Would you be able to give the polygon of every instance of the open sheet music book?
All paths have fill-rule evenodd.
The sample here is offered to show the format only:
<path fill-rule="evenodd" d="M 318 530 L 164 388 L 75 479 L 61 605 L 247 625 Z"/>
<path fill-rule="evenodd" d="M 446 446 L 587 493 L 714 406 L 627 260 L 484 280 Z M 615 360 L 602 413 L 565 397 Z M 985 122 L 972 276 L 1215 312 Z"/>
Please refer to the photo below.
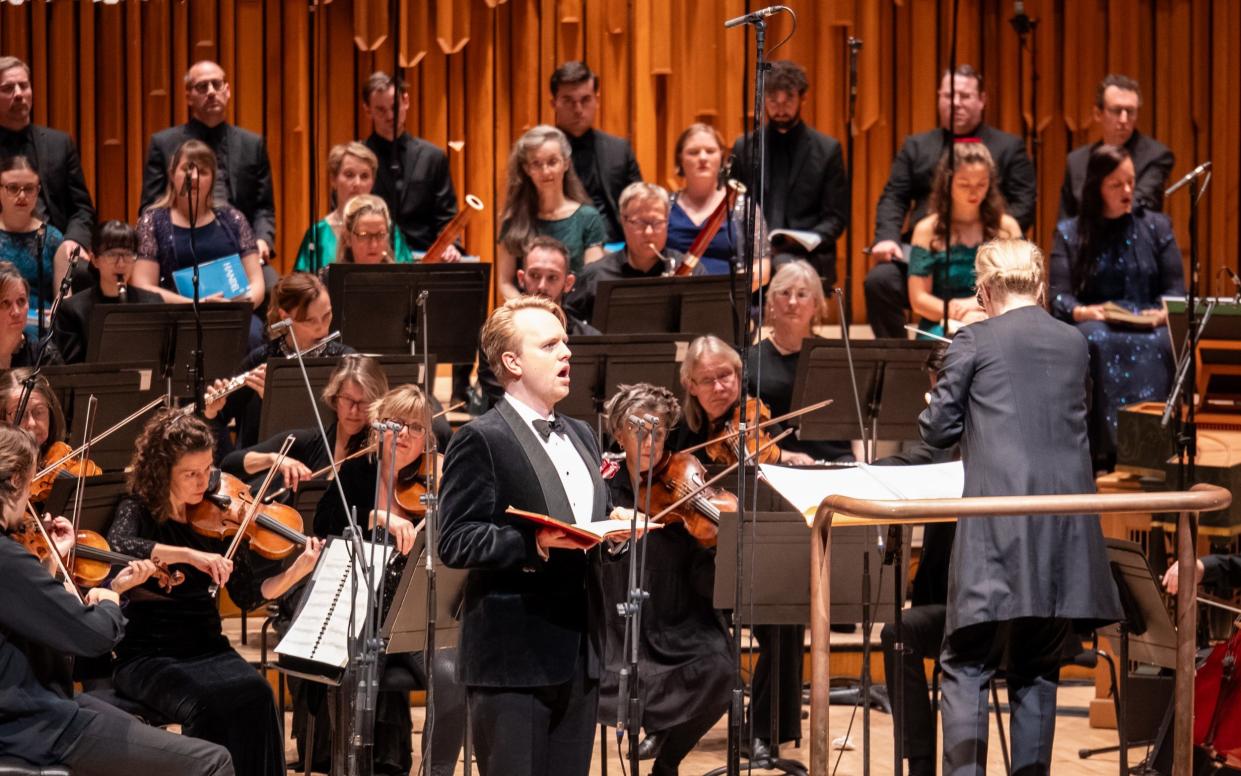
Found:
<path fill-rule="evenodd" d="M 562 531 L 566 537 L 574 541 L 583 549 L 589 549 L 609 539 L 619 541 L 627 538 L 631 535 L 632 523 L 630 519 L 609 519 L 583 524 L 569 524 L 541 514 L 522 510 L 511 506 L 505 511 L 510 515 L 522 518 L 540 527 L 553 528 Z M 660 528 L 660 524 L 648 524 L 644 518 L 639 517 L 639 534 L 645 529 Z"/>
<path fill-rule="evenodd" d="M 351 560 L 350 542 L 340 537 L 332 537 L 324 548 L 289 629 L 275 648 L 281 664 L 303 673 L 316 674 L 338 682 L 348 662 L 348 641 L 354 569 Z M 378 600 L 378 586 L 385 575 L 385 562 L 396 550 L 368 542 L 361 542 L 362 550 L 368 561 L 373 557 L 375 568 L 374 579 L 376 600 Z M 353 628 L 354 636 L 361 635 L 368 610 L 368 597 L 364 578 L 359 565 Z"/>
<path fill-rule="evenodd" d="M 947 463 L 911 466 L 876 466 L 861 464 L 854 467 L 834 469 L 794 468 L 775 465 L 760 464 L 761 475 L 777 492 L 803 514 L 808 524 L 812 524 L 822 499 L 833 494 L 868 500 L 953 499 L 962 497 L 964 476 L 961 461 Z"/>

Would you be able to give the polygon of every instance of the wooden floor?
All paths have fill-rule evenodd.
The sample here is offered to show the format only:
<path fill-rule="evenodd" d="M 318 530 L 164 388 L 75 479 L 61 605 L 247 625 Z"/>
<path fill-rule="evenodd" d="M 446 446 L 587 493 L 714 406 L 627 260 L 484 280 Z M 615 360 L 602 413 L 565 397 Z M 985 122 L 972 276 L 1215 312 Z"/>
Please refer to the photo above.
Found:
<path fill-rule="evenodd" d="M 1059 774 L 1094 774 L 1108 776 L 1117 773 L 1118 759 L 1114 752 L 1083 760 L 1078 757 L 1079 748 L 1110 746 L 1116 743 L 1115 731 L 1091 729 L 1085 717 L 1063 714 L 1057 719 L 1055 756 L 1053 772 Z M 707 735 L 681 765 L 681 776 L 700 776 L 725 763 L 727 736 L 725 721 L 721 720 Z M 871 713 L 871 773 L 875 776 L 886 776 L 892 773 L 892 722 L 888 715 L 876 711 Z M 844 752 L 836 773 L 840 776 L 862 775 L 862 755 L 861 714 L 859 709 L 850 739 L 854 749 Z M 1084 709 L 1093 695 L 1093 688 L 1084 686 L 1061 687 L 1059 702 L 1062 709 Z M 849 723 L 852 708 L 832 707 L 830 732 L 834 739 L 843 737 Z M 992 727 L 989 771 L 996 774 L 1005 773 L 993 723 Z M 614 740 L 609 733 L 607 773 L 611 776 L 621 776 Z M 415 734 L 413 744 L 417 753 L 424 714 L 424 708 L 413 708 Z M 808 763 L 808 750 L 788 748 L 781 752 L 786 757 Z M 591 774 L 603 774 L 597 742 Z M 1144 755 L 1146 750 L 1134 749 L 1131 753 L 1131 763 Z M 287 750 L 290 762 L 296 757 L 290 742 Z M 649 760 L 642 763 L 642 773 L 649 773 Z M 459 764 L 457 774 L 465 774 L 464 765 Z M 803 730 L 808 736 L 808 721 L 803 723 Z M 419 761 L 415 753 L 415 771 Z"/>

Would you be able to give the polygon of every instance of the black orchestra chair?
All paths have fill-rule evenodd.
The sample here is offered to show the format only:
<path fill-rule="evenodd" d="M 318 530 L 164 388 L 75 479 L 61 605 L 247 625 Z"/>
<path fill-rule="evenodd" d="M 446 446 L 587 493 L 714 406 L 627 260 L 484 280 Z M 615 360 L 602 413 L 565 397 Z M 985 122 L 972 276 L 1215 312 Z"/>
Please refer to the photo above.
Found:
<path fill-rule="evenodd" d="M 67 766 L 61 765 L 39 766 L 33 765 L 21 759 L 7 756 L 0 756 L 0 776 L 72 776 L 72 772 Z"/>

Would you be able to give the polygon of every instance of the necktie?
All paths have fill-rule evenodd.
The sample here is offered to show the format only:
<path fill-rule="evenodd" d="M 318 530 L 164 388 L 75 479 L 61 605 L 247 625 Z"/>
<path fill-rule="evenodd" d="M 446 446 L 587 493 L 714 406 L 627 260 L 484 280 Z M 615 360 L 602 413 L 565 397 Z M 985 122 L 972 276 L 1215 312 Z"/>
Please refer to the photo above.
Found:
<path fill-rule="evenodd" d="M 550 421 L 542 420 L 534 420 L 533 425 L 535 429 L 544 441 L 548 440 L 552 432 L 560 433 L 564 433 L 565 429 L 565 425 L 561 419 L 557 417 Z"/>

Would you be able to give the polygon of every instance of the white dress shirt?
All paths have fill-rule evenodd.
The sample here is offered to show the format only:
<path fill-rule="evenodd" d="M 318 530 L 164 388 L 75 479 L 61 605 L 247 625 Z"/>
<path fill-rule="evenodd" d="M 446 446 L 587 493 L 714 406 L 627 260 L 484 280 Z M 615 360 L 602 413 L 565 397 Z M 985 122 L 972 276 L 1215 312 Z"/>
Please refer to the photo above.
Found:
<path fill-rule="evenodd" d="M 557 471 L 573 512 L 574 522 L 579 525 L 589 523 L 593 521 L 594 485 L 587 465 L 566 432 L 552 432 L 545 441 L 532 423 L 536 420 L 552 421 L 555 415 L 545 417 L 507 392 L 505 398 L 529 427 L 548 455 Z"/>

